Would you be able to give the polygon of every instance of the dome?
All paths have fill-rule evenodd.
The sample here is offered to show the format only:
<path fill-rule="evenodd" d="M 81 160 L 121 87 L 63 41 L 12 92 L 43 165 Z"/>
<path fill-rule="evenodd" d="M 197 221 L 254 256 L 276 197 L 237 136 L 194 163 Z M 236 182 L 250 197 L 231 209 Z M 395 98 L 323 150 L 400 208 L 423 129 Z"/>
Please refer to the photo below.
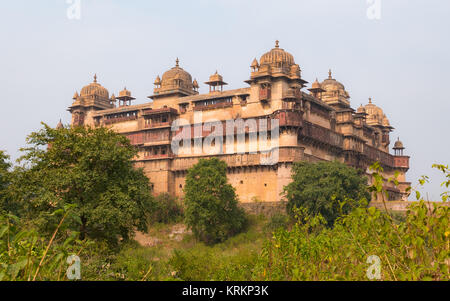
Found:
<path fill-rule="evenodd" d="M 312 88 L 313 89 L 320 89 L 322 88 L 320 83 L 319 82 L 317 78 L 316 79 L 314 83 L 313 81 Z"/>
<path fill-rule="evenodd" d="M 359 108 L 357 109 L 357 113 L 362 114 L 366 114 L 366 112 L 365 107 L 361 104 Z"/>
<path fill-rule="evenodd" d="M 120 91 L 119 93 L 119 97 L 131 97 L 131 93 L 130 91 L 126 89 L 126 88 L 125 86 L 124 90 Z"/>
<path fill-rule="evenodd" d="M 216 70 L 215 74 L 211 75 L 209 78 L 209 82 L 223 82 L 223 78 Z"/>
<path fill-rule="evenodd" d="M 395 143 L 393 149 L 404 149 L 403 143 L 399 140 L 399 137 L 398 139 Z"/>
<path fill-rule="evenodd" d="M 94 95 L 99 96 L 106 99 L 109 99 L 109 94 L 108 90 L 99 84 L 97 82 L 97 77 L 98 76 L 94 75 L 94 82 L 82 88 L 80 95 L 82 97 L 84 97 Z"/>
<path fill-rule="evenodd" d="M 321 84 L 321 87 L 328 92 L 331 91 L 345 91 L 345 89 L 344 85 L 336 80 L 337 79 L 332 78 L 332 73 L 330 69 L 328 78 L 324 80 Z"/>
<path fill-rule="evenodd" d="M 383 116 L 382 125 L 386 127 L 390 127 L 390 123 L 386 115 Z"/>
<path fill-rule="evenodd" d="M 281 63 L 283 65 L 285 65 L 290 66 L 295 64 L 294 57 L 289 53 L 280 48 L 279 47 L 279 41 L 276 41 L 276 43 L 275 48 L 261 56 L 260 61 L 260 65 L 273 65 Z"/>
<path fill-rule="evenodd" d="M 388 119 L 381 108 L 373 104 L 371 98 L 369 98 L 369 103 L 364 107 L 368 115 L 367 118 L 367 123 L 371 125 L 377 124 L 378 125 L 383 125 L 383 121 L 386 117 L 386 121 Z"/>
<path fill-rule="evenodd" d="M 176 66 L 171 69 L 167 71 L 162 75 L 161 84 L 161 88 L 170 87 L 175 85 L 175 81 L 177 80 L 181 81 L 181 82 L 180 86 L 187 89 L 193 89 L 192 80 L 192 78 L 190 74 L 180 67 L 179 66 L 179 61 L 177 58 L 176 62 Z"/>

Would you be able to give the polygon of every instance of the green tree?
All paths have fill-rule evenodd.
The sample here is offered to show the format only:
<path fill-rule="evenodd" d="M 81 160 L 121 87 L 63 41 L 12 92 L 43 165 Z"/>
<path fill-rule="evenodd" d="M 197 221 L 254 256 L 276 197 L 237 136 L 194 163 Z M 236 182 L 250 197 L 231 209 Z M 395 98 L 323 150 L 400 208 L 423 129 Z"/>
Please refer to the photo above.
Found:
<path fill-rule="evenodd" d="M 87 237 L 104 240 L 112 244 L 117 244 L 120 239 L 128 239 L 135 228 L 141 231 L 146 231 L 147 217 L 148 210 L 152 207 L 152 197 L 148 179 L 141 169 L 134 168 L 132 160 L 137 153 L 137 149 L 131 145 L 127 138 L 106 128 L 93 128 L 77 127 L 54 129 L 45 124 L 43 129 L 30 135 L 27 140 L 30 147 L 22 149 L 26 154 L 20 160 L 26 162 L 16 177 L 15 192 L 24 204 L 24 212 L 32 219 L 41 221 L 44 226 L 55 224 L 50 213 L 55 210 L 71 204 L 76 205 L 74 209 L 77 217 L 72 222 L 72 227 L 80 232 L 80 239 Z"/>
<path fill-rule="evenodd" d="M 185 188 L 185 208 L 186 206 L 185 218 L 186 224 L 192 229 L 195 236 L 200 240 L 207 243 L 214 243 L 223 241 L 229 237 L 238 233 L 243 229 L 246 223 L 246 218 L 243 209 L 237 206 L 238 202 L 235 190 L 228 182 L 226 174 L 227 163 L 216 158 L 208 159 L 202 159 L 188 171 Z"/>
<path fill-rule="evenodd" d="M 301 162 L 295 163 L 292 172 L 292 182 L 284 188 L 284 194 L 288 201 L 287 207 L 288 213 L 292 216 L 294 215 L 293 210 L 296 207 L 304 207 L 310 214 L 314 215 L 321 214 L 325 219 L 330 227 L 332 226 L 337 217 L 341 215 L 349 212 L 354 208 L 360 206 L 362 200 L 370 200 L 370 196 L 367 185 L 367 178 L 359 174 L 357 170 L 337 161 L 332 162 L 321 162 L 317 163 Z"/>

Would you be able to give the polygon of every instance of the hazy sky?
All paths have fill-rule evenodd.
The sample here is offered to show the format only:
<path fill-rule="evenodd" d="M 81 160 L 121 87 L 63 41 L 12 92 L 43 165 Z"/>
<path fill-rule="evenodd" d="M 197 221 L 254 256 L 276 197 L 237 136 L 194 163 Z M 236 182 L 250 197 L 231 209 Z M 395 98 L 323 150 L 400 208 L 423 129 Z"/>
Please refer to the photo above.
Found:
<path fill-rule="evenodd" d="M 384 110 L 395 129 L 391 136 L 393 142 L 399 135 L 412 159 L 408 179 L 414 183 L 425 173 L 435 180 L 426 189 L 433 198 L 438 198 L 443 177 L 430 168 L 433 163 L 449 164 L 450 97 L 448 91 L 450 80 L 450 2 L 439 0 L 381 0 L 380 20 L 372 20 L 367 17 L 368 0 L 309 0 L 275 1 L 249 0 L 133 1 L 81 0 L 81 19 L 68 19 L 66 0 L 15 1 L 1 1 L 0 36 L 0 89 L 1 93 L 0 148 L 5 150 L 15 159 L 19 155 L 18 148 L 25 145 L 25 137 L 32 131 L 39 129 L 41 120 L 55 126 L 60 118 L 67 124 L 71 116 L 66 110 L 71 103 L 73 94 L 91 81 L 95 72 L 98 76 L 98 81 L 112 93 L 118 93 L 125 85 L 137 99 L 136 103 L 144 103 L 152 93 L 154 78 L 173 66 L 177 56 L 180 60 L 180 65 L 201 83 L 217 70 L 222 74 L 230 89 L 248 86 L 243 81 L 249 78 L 251 62 L 273 47 L 276 39 L 280 40 L 280 47 L 293 54 L 302 71 L 303 78 L 311 82 L 317 77 L 322 81 L 331 67 L 335 78 L 343 83 L 350 94 L 352 107 L 356 108 L 370 97 Z M 202 84 L 201 92 L 207 92 L 206 86 Z"/>

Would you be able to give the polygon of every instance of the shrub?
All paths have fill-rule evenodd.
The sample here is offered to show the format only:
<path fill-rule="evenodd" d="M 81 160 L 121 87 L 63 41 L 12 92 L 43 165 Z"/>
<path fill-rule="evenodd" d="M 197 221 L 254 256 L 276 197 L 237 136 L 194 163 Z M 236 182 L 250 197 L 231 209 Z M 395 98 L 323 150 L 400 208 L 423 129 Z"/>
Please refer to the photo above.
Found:
<path fill-rule="evenodd" d="M 41 236 L 35 228 L 29 226 L 26 221 L 10 214 L 0 214 L 0 281 L 61 280 L 66 279 L 66 270 L 68 266 L 66 261 L 69 255 L 81 253 L 84 247 L 90 243 L 89 241 L 79 241 L 77 232 L 68 231 L 67 227 L 66 218 L 73 213 L 73 206 L 66 206 L 64 210 L 58 210 L 53 213 L 59 220 L 52 237 Z"/>
<path fill-rule="evenodd" d="M 182 206 L 177 198 L 167 193 L 162 193 L 157 196 L 154 201 L 154 207 L 151 214 L 151 222 L 156 223 L 168 223 L 177 222 L 182 219 L 184 214 Z"/>
<path fill-rule="evenodd" d="M 311 215 L 321 214 L 327 222 L 330 227 L 340 215 L 348 213 L 353 209 L 363 204 L 367 204 L 370 199 L 370 194 L 367 189 L 367 178 L 359 174 L 357 170 L 342 163 L 336 161 L 334 162 L 322 162 L 316 163 L 302 162 L 298 162 L 294 164 L 292 172 L 292 182 L 284 187 L 284 194 L 288 201 L 287 206 L 288 215 L 294 216 L 293 208 L 298 207 L 304 207 Z M 362 198 L 365 201 L 361 202 Z"/>
<path fill-rule="evenodd" d="M 260 259 L 254 271 L 254 280 L 314 280 L 318 281 L 329 280 L 368 280 L 368 273 L 373 262 L 368 261 L 370 257 L 377 256 L 380 261 L 380 280 L 449 280 L 449 235 L 450 207 L 434 202 L 432 206 L 421 199 L 409 207 L 404 220 L 394 220 L 389 212 L 383 212 L 375 208 L 357 208 L 348 214 L 337 219 L 333 228 L 326 227 L 326 220 L 319 214 L 313 215 L 305 208 L 296 209 L 296 223 L 291 230 L 279 229 L 275 232 L 273 239 L 267 242 L 263 249 Z M 382 192 L 383 182 L 378 170 L 374 174 L 378 180 L 369 189 Z M 438 166 L 446 175 L 450 179 L 447 167 Z M 442 198 L 445 203 L 449 192 L 444 192 Z M 442 184 L 448 187 L 450 180 Z"/>
<path fill-rule="evenodd" d="M 185 188 L 185 207 L 186 205 L 185 220 L 186 224 L 191 228 L 196 238 L 207 243 L 214 243 L 223 241 L 229 237 L 238 233 L 245 227 L 246 219 L 244 211 L 237 206 L 238 202 L 235 190 L 228 182 L 226 174 L 226 163 L 216 158 L 208 160 L 202 159 L 188 171 Z"/>
<path fill-rule="evenodd" d="M 289 224 L 289 217 L 285 214 L 280 213 L 276 213 L 270 217 L 270 219 L 264 227 L 264 231 L 270 232 L 274 231 L 280 228 L 287 229 L 287 228 Z"/>

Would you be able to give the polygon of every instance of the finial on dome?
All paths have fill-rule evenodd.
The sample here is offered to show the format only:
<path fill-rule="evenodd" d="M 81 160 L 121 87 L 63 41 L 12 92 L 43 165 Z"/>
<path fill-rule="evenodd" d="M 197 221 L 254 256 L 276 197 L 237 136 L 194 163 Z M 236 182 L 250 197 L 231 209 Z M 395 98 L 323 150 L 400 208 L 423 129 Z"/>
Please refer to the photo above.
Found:
<path fill-rule="evenodd" d="M 193 84 L 194 89 L 198 89 L 199 87 L 199 85 L 196 79 L 194 79 Z"/>
<path fill-rule="evenodd" d="M 333 70 L 329 69 L 328 76 L 329 74 L 328 79 L 332 79 L 332 71 Z"/>
<path fill-rule="evenodd" d="M 179 67 L 179 60 L 177 56 L 176 63 L 176 67 Z"/>
<path fill-rule="evenodd" d="M 97 76 L 98 75 L 94 74 L 94 83 L 97 83 Z"/>
<path fill-rule="evenodd" d="M 372 98 L 370 96 L 369 100 L 369 104 L 372 104 Z"/>
<path fill-rule="evenodd" d="M 60 119 L 58 125 L 57 123 L 56 129 L 60 129 L 64 128 L 63 124 L 62 123 L 62 119 Z"/>
<path fill-rule="evenodd" d="M 158 86 L 161 85 L 161 80 L 159 76 L 160 75 L 158 75 L 155 80 L 154 85 Z"/>
<path fill-rule="evenodd" d="M 279 40 L 276 40 L 275 43 L 275 47 L 278 48 L 279 48 Z"/>

